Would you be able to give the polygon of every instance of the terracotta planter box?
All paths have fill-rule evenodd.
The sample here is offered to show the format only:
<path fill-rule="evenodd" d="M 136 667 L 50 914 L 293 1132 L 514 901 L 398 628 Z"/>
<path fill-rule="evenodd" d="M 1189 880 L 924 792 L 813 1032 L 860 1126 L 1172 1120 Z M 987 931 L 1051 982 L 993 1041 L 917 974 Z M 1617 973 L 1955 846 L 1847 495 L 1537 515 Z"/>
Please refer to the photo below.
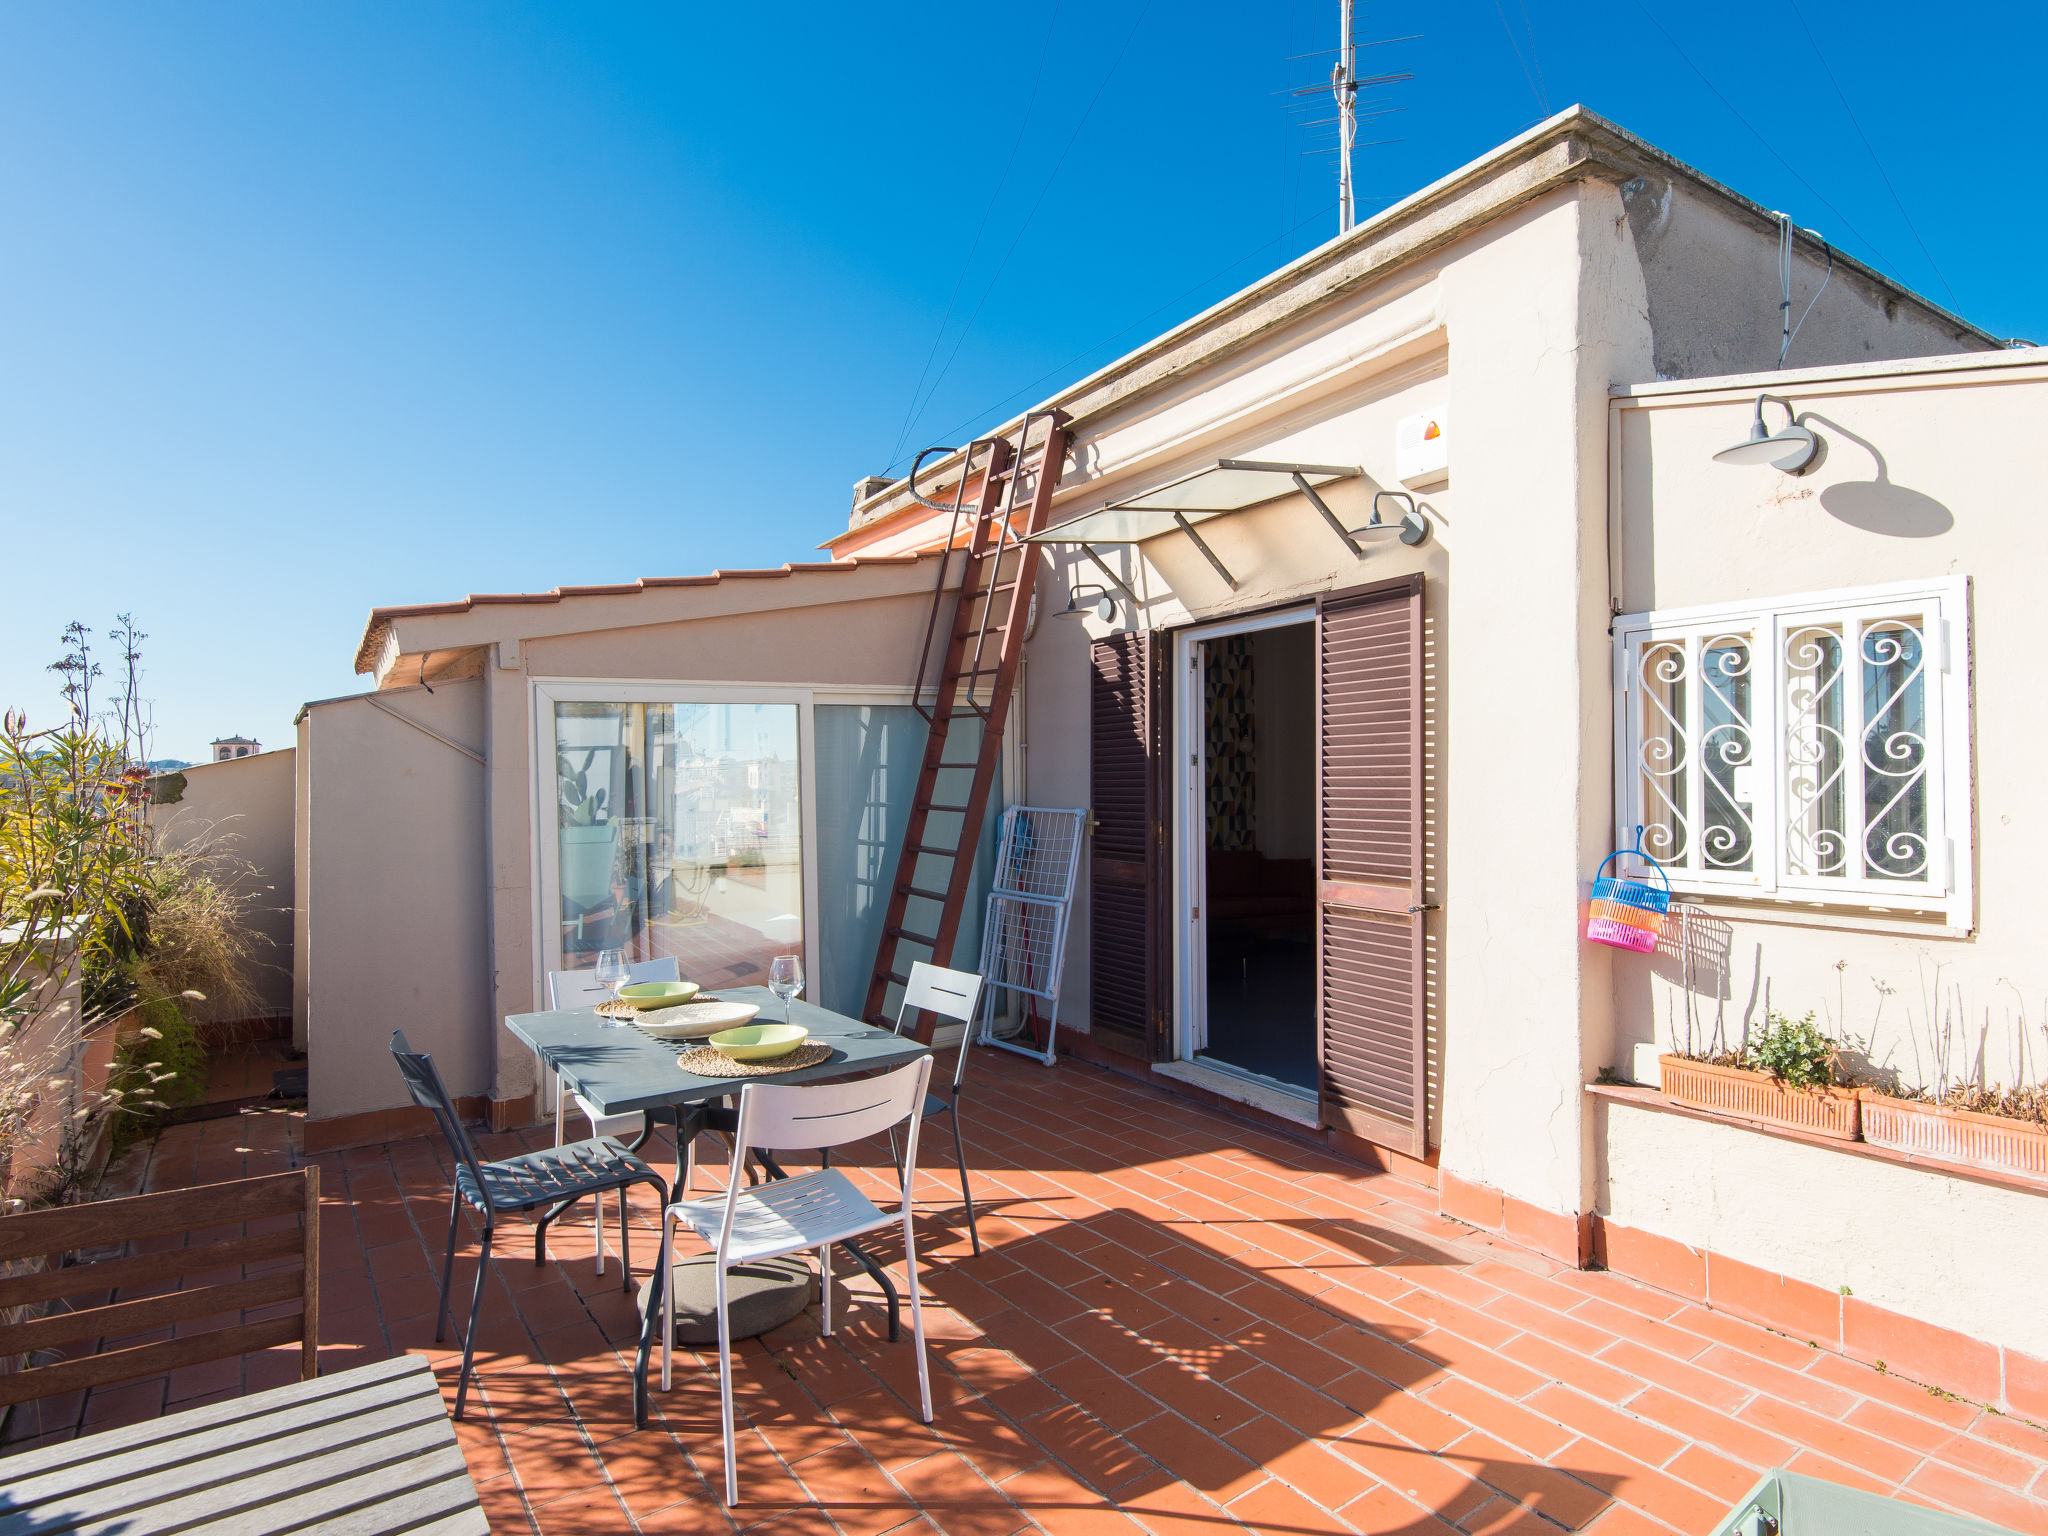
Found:
<path fill-rule="evenodd" d="M 1667 1054 L 1660 1057 L 1661 1091 L 1672 1101 L 1744 1119 L 1780 1124 L 1847 1142 L 1859 1139 L 1859 1101 L 1855 1090 L 1793 1087 L 1762 1073 L 1739 1068 L 1706 1064 Z"/>
<path fill-rule="evenodd" d="M 2048 1182 L 2048 1128 L 2034 1123 L 1882 1095 L 1866 1088 L 1859 1090 L 1863 1136 L 1871 1145 L 1959 1164 L 2018 1174 Z"/>

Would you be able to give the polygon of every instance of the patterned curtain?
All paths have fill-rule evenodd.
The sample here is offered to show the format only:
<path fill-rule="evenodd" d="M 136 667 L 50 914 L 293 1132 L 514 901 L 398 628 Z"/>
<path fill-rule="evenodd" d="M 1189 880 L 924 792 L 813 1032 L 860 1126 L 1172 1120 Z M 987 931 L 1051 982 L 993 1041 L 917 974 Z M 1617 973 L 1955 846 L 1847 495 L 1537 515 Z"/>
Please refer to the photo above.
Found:
<path fill-rule="evenodd" d="M 1252 850 L 1256 847 L 1255 722 L 1253 707 L 1253 654 L 1249 635 L 1232 635 L 1208 641 L 1205 647 L 1207 794 L 1208 845 L 1211 850 Z"/>

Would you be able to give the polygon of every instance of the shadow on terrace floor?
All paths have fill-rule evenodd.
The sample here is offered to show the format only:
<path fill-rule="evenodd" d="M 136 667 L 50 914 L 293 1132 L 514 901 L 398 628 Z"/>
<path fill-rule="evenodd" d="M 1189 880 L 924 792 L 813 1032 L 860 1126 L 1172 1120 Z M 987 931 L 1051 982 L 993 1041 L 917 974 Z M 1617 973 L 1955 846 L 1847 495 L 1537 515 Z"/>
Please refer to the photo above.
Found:
<path fill-rule="evenodd" d="M 719 1465 L 715 1379 L 707 1359 L 686 1354 L 649 1430 L 632 1431 L 629 1368 L 638 1315 L 611 1273 L 594 1276 L 588 1225 L 559 1228 L 547 1268 L 514 1256 L 488 1291 L 479 1342 L 482 1410 L 458 1431 L 497 1531 L 583 1532 L 748 1529 L 1004 1536 L 1019 1530 L 1183 1536 L 1245 1528 L 1274 1532 L 1704 1532 L 1764 1467 L 1781 1464 L 2048 1532 L 2048 1435 L 1642 1286 L 1569 1270 L 1435 1216 L 1433 1193 L 1071 1060 L 1050 1071 L 1006 1058 L 972 1064 L 968 1128 L 986 1252 L 975 1259 L 964 1237 L 943 1122 L 928 1139 L 920 1182 L 920 1268 L 930 1297 L 937 1423 L 916 1424 L 910 1346 L 889 1344 L 861 1280 L 837 1337 L 820 1340 L 811 1314 L 740 1350 L 743 1506 L 729 1516 L 704 1481 Z M 333 1368 L 412 1348 L 433 1356 L 451 1390 L 453 1353 L 430 1342 L 448 1184 L 443 1148 L 418 1140 L 323 1157 L 323 1361 Z M 295 1154 L 287 1116 L 174 1128 L 158 1141 L 149 1174 L 157 1188 L 260 1172 Z M 656 1214 L 651 1199 L 634 1208 L 637 1266 L 653 1259 Z M 535 1132 L 486 1140 L 488 1156 L 542 1141 Z M 147 1392 L 95 1421 L 143 1414 Z M 148 1412 L 189 1401 L 167 1383 Z M 872 1148 L 860 1176 L 881 1181 Z"/>

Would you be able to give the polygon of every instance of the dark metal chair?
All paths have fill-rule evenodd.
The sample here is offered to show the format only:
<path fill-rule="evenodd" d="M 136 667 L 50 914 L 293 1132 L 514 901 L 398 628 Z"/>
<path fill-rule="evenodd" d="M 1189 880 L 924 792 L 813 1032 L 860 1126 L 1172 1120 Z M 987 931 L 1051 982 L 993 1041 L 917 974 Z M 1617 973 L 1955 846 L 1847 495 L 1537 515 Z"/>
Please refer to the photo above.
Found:
<path fill-rule="evenodd" d="M 931 1091 L 926 1095 L 921 1118 L 927 1122 L 947 1115 L 955 1146 L 958 1173 L 974 1255 L 981 1253 L 969 1181 L 959 1105 L 973 1032 L 973 1022 L 983 978 L 976 974 L 915 962 L 912 967 L 894 1029 L 899 1036 L 907 1035 L 909 1023 L 920 1008 L 965 1024 L 949 1099 Z"/>
<path fill-rule="evenodd" d="M 430 1057 L 412 1050 L 402 1031 L 394 1031 L 390 1047 L 413 1100 L 432 1113 L 456 1160 L 435 1340 L 441 1343 L 450 1319 L 449 1294 L 460 1212 L 465 1202 L 481 1216 L 482 1229 L 478 1271 L 463 1343 L 463 1354 L 453 1417 L 461 1419 L 471 1372 L 476 1329 L 491 1258 L 496 1219 L 500 1214 L 541 1212 L 536 1222 L 535 1263 L 545 1264 L 547 1225 L 577 1200 L 615 1190 L 620 1192 L 623 1290 L 634 1289 L 624 1191 L 635 1184 L 651 1184 L 663 1209 L 668 1203 L 668 1185 L 652 1167 L 615 1140 L 601 1136 L 493 1162 L 480 1160 Z M 641 1410 L 647 1338 L 643 1336 L 640 1369 L 636 1374 L 636 1420 Z"/>

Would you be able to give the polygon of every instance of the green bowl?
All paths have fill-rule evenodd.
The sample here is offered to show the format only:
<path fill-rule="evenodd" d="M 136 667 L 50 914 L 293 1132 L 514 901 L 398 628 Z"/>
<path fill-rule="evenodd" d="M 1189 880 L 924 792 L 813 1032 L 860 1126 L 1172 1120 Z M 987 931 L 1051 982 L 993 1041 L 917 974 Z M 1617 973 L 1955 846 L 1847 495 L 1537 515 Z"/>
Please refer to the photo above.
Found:
<path fill-rule="evenodd" d="M 684 1004 L 693 1000 L 700 990 L 699 984 L 678 981 L 674 982 L 653 982 L 629 984 L 618 988 L 616 996 L 641 1010 L 654 1010 Z"/>
<path fill-rule="evenodd" d="M 707 1043 L 724 1055 L 738 1061 L 768 1060 L 788 1054 L 807 1040 L 808 1031 L 804 1026 L 778 1023 L 763 1025 L 748 1025 L 726 1030 L 710 1036 Z"/>

